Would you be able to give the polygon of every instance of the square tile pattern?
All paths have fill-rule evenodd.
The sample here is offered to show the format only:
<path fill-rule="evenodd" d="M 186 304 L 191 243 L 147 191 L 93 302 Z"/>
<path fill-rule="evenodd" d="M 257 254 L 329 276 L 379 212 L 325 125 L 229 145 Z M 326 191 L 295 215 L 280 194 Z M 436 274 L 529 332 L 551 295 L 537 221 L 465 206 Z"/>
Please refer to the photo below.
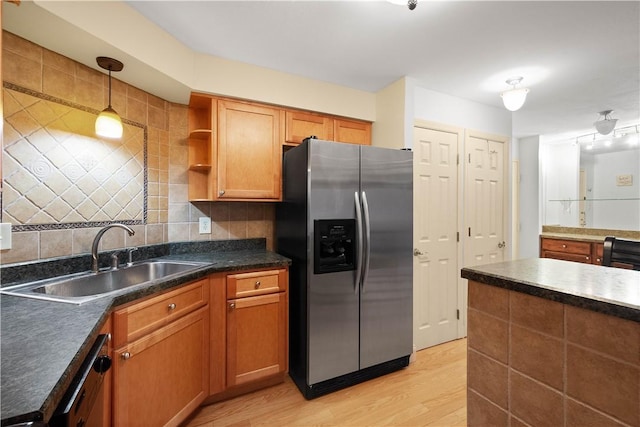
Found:
<path fill-rule="evenodd" d="M 640 323 L 635 322 L 496 287 L 469 281 L 468 342 L 468 426 L 640 426 Z"/>
<path fill-rule="evenodd" d="M 3 192 L 3 220 L 15 225 L 56 224 L 65 223 L 144 220 L 145 198 L 145 150 L 144 127 L 124 123 L 124 131 L 122 140 L 97 139 L 95 135 L 94 126 L 96 115 L 61 100 L 16 86 L 11 89 L 4 87 Z"/>

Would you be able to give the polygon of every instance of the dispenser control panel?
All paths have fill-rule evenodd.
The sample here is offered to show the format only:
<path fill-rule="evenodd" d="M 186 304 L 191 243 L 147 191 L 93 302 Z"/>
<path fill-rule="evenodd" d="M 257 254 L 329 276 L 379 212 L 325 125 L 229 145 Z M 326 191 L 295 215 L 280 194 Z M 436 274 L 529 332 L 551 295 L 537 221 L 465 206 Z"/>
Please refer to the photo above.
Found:
<path fill-rule="evenodd" d="M 314 220 L 314 274 L 320 274 L 341 271 L 355 270 L 356 247 L 355 232 L 355 219 L 329 219 L 327 220 Z"/>

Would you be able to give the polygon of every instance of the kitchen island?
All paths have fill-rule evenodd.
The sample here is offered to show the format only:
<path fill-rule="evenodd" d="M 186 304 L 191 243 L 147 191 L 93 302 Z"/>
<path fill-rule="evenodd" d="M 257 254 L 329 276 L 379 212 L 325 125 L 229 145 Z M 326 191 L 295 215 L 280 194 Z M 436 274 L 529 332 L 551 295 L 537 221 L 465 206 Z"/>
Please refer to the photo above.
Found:
<path fill-rule="evenodd" d="M 80 305 L 40 300 L 2 294 L 0 301 L 1 329 L 0 354 L 2 364 L 1 387 L 1 422 L 3 426 L 21 422 L 49 420 L 105 322 L 114 308 L 153 295 L 161 293 L 215 273 L 281 267 L 290 265 L 289 259 L 265 249 L 265 240 L 261 238 L 226 241 L 181 242 L 139 247 L 136 260 L 163 259 L 203 262 L 203 266 L 190 272 L 134 286 Z M 0 270 L 3 286 L 28 281 L 74 273 L 69 269 L 90 267 L 90 255 L 85 255 L 3 266 Z"/>
<path fill-rule="evenodd" d="M 599 425 L 640 425 L 640 272 L 551 259 L 526 259 L 466 268 L 462 269 L 462 277 L 469 280 L 468 337 L 468 425 L 552 425 L 556 426 Z"/>

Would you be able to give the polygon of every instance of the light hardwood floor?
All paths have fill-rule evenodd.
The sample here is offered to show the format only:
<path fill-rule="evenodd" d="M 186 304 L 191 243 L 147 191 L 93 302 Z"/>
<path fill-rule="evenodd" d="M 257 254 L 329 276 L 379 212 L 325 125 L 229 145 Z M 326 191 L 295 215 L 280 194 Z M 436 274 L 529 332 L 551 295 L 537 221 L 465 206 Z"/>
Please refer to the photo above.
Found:
<path fill-rule="evenodd" d="M 282 384 L 222 402 L 200 408 L 187 423 L 185 427 L 208 426 L 364 426 L 466 426 L 466 338 L 416 352 L 416 359 L 406 369 L 308 401 L 301 394 L 289 378 Z"/>

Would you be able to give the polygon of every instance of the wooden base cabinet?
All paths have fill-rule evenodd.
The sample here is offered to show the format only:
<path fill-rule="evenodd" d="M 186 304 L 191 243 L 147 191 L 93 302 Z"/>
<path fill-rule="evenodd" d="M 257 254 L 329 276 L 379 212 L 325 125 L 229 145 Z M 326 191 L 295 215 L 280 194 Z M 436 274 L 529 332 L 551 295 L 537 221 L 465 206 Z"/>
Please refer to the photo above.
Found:
<path fill-rule="evenodd" d="M 205 279 L 119 310 L 114 311 L 114 330 L 117 335 L 116 344 L 125 341 L 115 352 L 113 361 L 114 367 L 114 426 L 177 426 L 199 406 L 209 394 L 209 331 L 208 280 Z"/>
<path fill-rule="evenodd" d="M 231 387 L 253 381 L 259 380 L 286 371 L 287 327 L 286 329 L 287 309 L 286 296 L 284 292 L 266 295 L 229 300 L 228 304 L 227 327 L 227 385 Z"/>
<path fill-rule="evenodd" d="M 251 271 L 216 276 L 216 286 L 211 287 L 212 322 L 211 327 L 211 378 L 210 389 L 214 401 L 240 394 L 282 381 L 288 369 L 288 269 L 270 269 L 269 270 Z M 214 310 L 221 311 L 222 315 L 213 314 Z"/>
<path fill-rule="evenodd" d="M 603 244 L 595 242 L 544 237 L 540 237 L 540 257 L 557 259 L 576 262 L 601 265 L 602 261 L 602 252 Z"/>

